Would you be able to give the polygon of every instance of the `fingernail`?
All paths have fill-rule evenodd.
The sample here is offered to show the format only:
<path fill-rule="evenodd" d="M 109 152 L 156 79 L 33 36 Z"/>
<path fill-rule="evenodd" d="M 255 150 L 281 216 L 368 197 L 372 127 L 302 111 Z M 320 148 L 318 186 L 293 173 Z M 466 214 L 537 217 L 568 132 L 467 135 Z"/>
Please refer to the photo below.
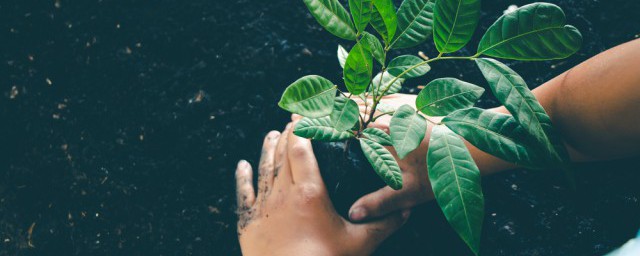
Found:
<path fill-rule="evenodd" d="M 249 164 L 246 160 L 240 160 L 237 165 L 238 169 L 239 169 L 243 170 L 248 168 Z"/>
<path fill-rule="evenodd" d="M 359 207 L 354 209 L 350 212 L 349 216 L 352 221 L 359 221 L 363 220 L 366 216 L 366 212 L 363 208 Z"/>

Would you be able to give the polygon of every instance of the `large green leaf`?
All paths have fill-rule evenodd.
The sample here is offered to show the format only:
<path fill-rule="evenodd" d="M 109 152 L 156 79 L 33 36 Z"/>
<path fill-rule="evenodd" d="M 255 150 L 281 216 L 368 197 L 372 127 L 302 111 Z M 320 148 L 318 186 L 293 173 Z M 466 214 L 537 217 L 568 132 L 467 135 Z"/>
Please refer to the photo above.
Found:
<path fill-rule="evenodd" d="M 283 94 L 281 99 L 278 104 L 282 108 L 290 112 L 313 118 L 326 116 L 330 114 L 333 109 L 334 101 L 337 88 L 332 82 L 322 77 L 314 75 L 309 75 L 299 79 L 289 86 L 287 88 Z"/>
<path fill-rule="evenodd" d="M 390 122 L 390 132 L 394 147 L 400 159 L 403 159 L 408 154 L 417 148 L 424 138 L 427 128 L 427 122 L 425 118 L 419 114 L 409 105 L 404 105 L 396 110 Z"/>
<path fill-rule="evenodd" d="M 367 128 L 362 132 L 366 137 L 368 139 L 374 141 L 384 146 L 391 146 L 393 145 L 391 137 L 386 133 L 382 130 L 377 128 Z"/>
<path fill-rule="evenodd" d="M 338 45 L 337 56 L 339 63 L 342 68 L 344 68 L 346 61 L 346 60 L 348 56 L 348 52 L 340 45 Z"/>
<path fill-rule="evenodd" d="M 371 80 L 373 64 L 372 56 L 369 49 L 368 43 L 360 40 L 351 50 L 347 58 L 343 72 L 345 84 L 349 92 L 356 95 L 365 92 Z"/>
<path fill-rule="evenodd" d="M 349 0 L 349 8 L 353 18 L 357 31 L 360 32 L 364 31 L 369 23 L 371 18 L 371 14 L 373 10 L 373 4 L 372 0 Z"/>
<path fill-rule="evenodd" d="M 435 4 L 435 0 L 404 0 L 397 12 L 398 25 L 395 38 L 390 45 L 393 49 L 407 48 L 417 46 L 425 41 L 432 35 L 433 19 L 433 8 Z"/>
<path fill-rule="evenodd" d="M 372 85 L 369 90 L 373 91 L 376 95 L 381 94 L 381 93 L 386 90 L 385 96 L 396 93 L 400 91 L 402 87 L 402 84 L 405 80 L 401 78 L 397 79 L 386 71 L 385 71 L 383 76 L 383 73 L 379 73 L 374 77 L 372 81 Z M 388 86 L 390 88 L 387 90 Z"/>
<path fill-rule="evenodd" d="M 472 107 L 474 104 L 484 92 L 484 88 L 453 78 L 441 78 L 432 81 L 419 93 L 416 99 L 416 106 L 418 110 L 430 116 L 443 116 L 460 109 Z"/>
<path fill-rule="evenodd" d="M 395 58 L 390 62 L 387 71 L 394 76 L 398 77 L 402 74 L 402 78 L 408 79 L 418 77 L 424 75 L 431 70 L 430 66 L 426 63 L 420 58 L 416 56 L 410 55 L 404 55 Z M 412 67 L 422 63 L 424 63 L 416 67 L 412 69 Z"/>
<path fill-rule="evenodd" d="M 383 180 L 390 187 L 395 190 L 398 190 L 402 188 L 403 184 L 402 174 L 400 169 L 392 154 L 380 144 L 372 140 L 361 138 L 360 140 L 360 144 L 364 154 L 375 171 Z"/>
<path fill-rule="evenodd" d="M 434 19 L 433 32 L 434 40 L 437 50 L 442 53 L 451 53 L 459 50 L 467 44 L 472 36 L 478 23 L 481 11 L 480 6 L 480 0 L 437 0 L 434 9 Z"/>
<path fill-rule="evenodd" d="M 553 126 L 551 120 L 541 105 L 529 89 L 523 79 L 514 71 L 505 65 L 493 59 L 479 58 L 476 62 L 490 86 L 494 94 L 497 98 L 509 111 L 514 117 L 533 137 L 538 144 L 547 152 L 551 155 L 553 162 L 558 163 L 565 163 L 569 162 L 568 152 Z"/>
<path fill-rule="evenodd" d="M 294 129 L 294 134 L 301 137 L 317 140 L 331 142 L 338 141 L 342 141 L 354 137 L 353 132 L 343 131 L 339 131 L 334 128 L 332 123 L 330 117 L 313 118 L 307 118 L 305 117 L 299 121 L 296 125 Z"/>
<path fill-rule="evenodd" d="M 313 16 L 321 26 L 334 35 L 347 40 L 356 40 L 356 30 L 352 22 L 349 14 L 339 2 L 338 0 L 303 0 Z"/>
<path fill-rule="evenodd" d="M 543 161 L 540 161 L 540 154 L 535 147 L 531 147 L 530 135 L 527 132 L 512 116 L 491 111 L 475 108 L 470 108 L 457 111 L 450 114 L 441 121 L 453 131 L 481 150 L 509 162 L 522 166 L 533 168 L 544 166 Z"/>
<path fill-rule="evenodd" d="M 484 199 L 481 187 L 480 172 L 462 140 L 455 134 L 442 125 L 438 125 L 433 128 L 429 144 L 427 159 L 428 176 L 436 199 L 449 223 L 477 256 L 479 250 L 481 232 L 484 214 Z"/>
<path fill-rule="evenodd" d="M 385 55 L 383 47 L 379 40 L 373 35 L 367 32 L 363 32 L 362 41 L 366 41 L 368 44 L 370 51 L 372 55 L 379 63 L 383 65 L 385 62 Z"/>
<path fill-rule="evenodd" d="M 392 0 L 373 0 L 374 6 L 374 10 L 372 13 L 370 22 L 373 27 L 382 37 L 384 41 L 388 44 L 395 34 L 397 27 L 397 19 L 395 7 Z"/>
<path fill-rule="evenodd" d="M 330 116 L 331 121 L 332 125 L 336 130 L 341 131 L 346 131 L 353 127 L 359 118 L 359 108 L 356 102 L 352 100 L 345 97 L 340 96 L 335 99 L 334 109 Z"/>
<path fill-rule="evenodd" d="M 558 6 L 548 3 L 533 3 L 519 8 L 515 11 L 502 16 L 490 27 L 480 41 L 478 48 L 478 55 L 482 54 L 500 58 L 522 60 L 544 60 L 565 58 L 578 51 L 582 43 L 582 37 L 579 31 L 574 27 L 566 24 L 565 15 Z"/>

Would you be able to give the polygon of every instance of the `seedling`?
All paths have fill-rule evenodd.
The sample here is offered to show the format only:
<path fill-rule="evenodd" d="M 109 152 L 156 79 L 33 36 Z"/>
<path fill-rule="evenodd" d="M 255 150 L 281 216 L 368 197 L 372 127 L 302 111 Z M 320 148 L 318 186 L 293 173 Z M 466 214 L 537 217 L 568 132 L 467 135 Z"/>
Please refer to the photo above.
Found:
<path fill-rule="evenodd" d="M 358 140 L 365 155 L 378 175 L 393 189 L 401 189 L 403 184 L 401 170 L 387 147 L 393 147 L 401 160 L 416 149 L 424 138 L 428 126 L 433 126 L 427 156 L 428 175 L 437 201 L 449 223 L 475 254 L 479 253 L 481 228 L 484 214 L 484 200 L 480 182 L 480 172 L 460 136 L 481 150 L 512 163 L 531 168 L 561 167 L 571 178 L 568 154 L 548 115 L 519 75 L 507 66 L 494 58 L 527 61 L 539 61 L 565 58 L 575 53 L 581 46 L 582 36 L 576 28 L 565 23 L 565 15 L 559 6 L 547 3 L 535 3 L 523 6 L 502 16 L 487 30 L 477 46 L 476 54 L 469 56 L 451 55 L 467 45 L 477 26 L 480 16 L 480 0 L 405 0 L 396 12 L 392 0 L 349 0 L 350 13 L 336 0 L 303 0 L 314 17 L 327 31 L 338 37 L 355 42 L 349 51 L 338 45 L 339 62 L 343 67 L 344 84 L 348 92 L 340 91 L 336 84 L 320 76 L 312 75 L 300 78 L 286 89 L 279 103 L 280 108 L 305 117 L 295 126 L 294 133 L 299 136 L 322 141 Z M 418 95 L 414 106 L 405 105 L 393 110 L 380 103 L 383 96 L 399 92 L 404 81 L 425 76 L 431 69 L 430 64 L 442 60 L 474 61 L 486 79 L 492 92 L 512 115 L 506 115 L 477 108 L 473 106 L 485 91 L 482 87 L 453 78 L 433 79 Z M 419 46 L 425 42 L 432 37 L 439 55 L 429 59 L 411 55 L 399 56 L 387 61 L 391 50 Z M 368 126 L 380 115 L 391 115 L 390 134 Z M 360 113 L 355 96 L 364 100 L 368 115 Z M 369 24 L 382 40 L 367 31 Z M 441 122 L 432 121 L 429 116 L 443 117 Z M 379 72 L 373 73 L 374 66 L 379 66 Z"/>

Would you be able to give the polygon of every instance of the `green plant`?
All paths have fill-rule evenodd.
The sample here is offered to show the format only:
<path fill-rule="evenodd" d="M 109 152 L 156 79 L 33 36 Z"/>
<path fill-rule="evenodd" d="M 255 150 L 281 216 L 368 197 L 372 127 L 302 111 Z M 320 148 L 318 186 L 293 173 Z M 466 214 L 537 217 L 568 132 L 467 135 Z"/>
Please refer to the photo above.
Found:
<path fill-rule="evenodd" d="M 305 117 L 295 126 L 294 133 L 303 137 L 323 141 L 358 140 L 365 155 L 379 176 L 393 189 L 402 189 L 401 169 L 387 147 L 393 146 L 400 160 L 417 148 L 424 138 L 428 125 L 434 125 L 430 139 L 427 160 L 428 175 L 436 198 L 448 221 L 475 254 L 479 252 L 480 236 L 484 213 L 484 201 L 480 183 L 480 172 L 460 136 L 482 150 L 507 161 L 531 168 L 560 167 L 570 174 L 568 155 L 549 117 L 518 74 L 501 62 L 483 56 L 514 60 L 535 61 L 565 58 L 575 53 L 581 46 L 582 38 L 577 28 L 565 24 L 565 15 L 558 6 L 547 3 L 535 3 L 523 6 L 499 18 L 484 34 L 474 56 L 458 56 L 448 55 L 461 49 L 469 42 L 476 28 L 480 15 L 480 0 L 405 0 L 396 12 L 392 0 L 349 0 L 350 13 L 336 0 L 303 0 L 317 21 L 329 32 L 343 39 L 355 41 L 355 45 L 348 52 L 342 46 L 338 46 L 338 57 L 344 71 L 344 82 L 348 95 L 327 79 L 315 75 L 302 77 L 287 88 L 278 104 L 281 108 Z M 399 91 L 404 80 L 423 76 L 431 70 L 430 64 L 442 60 L 460 60 L 475 61 L 497 99 L 508 109 L 511 115 L 486 111 L 472 106 L 484 92 L 484 88 L 453 78 L 433 79 L 418 95 L 415 106 L 404 105 L 396 109 L 385 109 L 380 103 L 382 97 Z M 439 54 L 432 59 L 409 55 L 399 56 L 387 62 L 389 50 L 418 46 L 426 41 L 432 37 Z M 392 116 L 389 135 L 379 129 L 367 127 L 375 118 L 376 111 Z M 361 97 L 365 102 L 370 116 L 362 116 L 352 97 Z M 366 31 L 369 23 L 382 39 L 382 44 L 377 37 Z M 441 122 L 435 122 L 424 116 L 444 116 Z M 373 66 L 380 66 L 380 71 L 373 77 Z"/>

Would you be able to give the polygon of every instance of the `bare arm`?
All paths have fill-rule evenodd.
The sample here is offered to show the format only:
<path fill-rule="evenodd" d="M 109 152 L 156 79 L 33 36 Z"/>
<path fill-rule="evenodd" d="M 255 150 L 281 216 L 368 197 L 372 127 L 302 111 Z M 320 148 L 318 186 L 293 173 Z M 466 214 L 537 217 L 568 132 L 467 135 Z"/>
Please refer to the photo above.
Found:
<path fill-rule="evenodd" d="M 592 58 L 538 87 L 533 92 L 547 112 L 564 139 L 573 161 L 586 161 L 618 158 L 638 154 L 640 141 L 640 40 L 634 40 L 606 51 Z M 404 190 L 394 191 L 387 187 L 365 196 L 357 201 L 351 208 L 351 220 L 359 221 L 383 215 L 395 210 L 412 206 L 433 199 L 424 161 L 430 133 L 430 127 L 425 139 L 419 148 L 408 157 L 399 162 L 403 171 L 403 177 L 406 183 Z M 483 175 L 494 173 L 517 167 L 484 152 L 467 143 L 472 155 Z M 390 97 L 386 103 L 396 105 L 413 104 L 415 95 L 398 95 Z M 375 127 L 388 129 L 389 119 L 382 117 L 376 122 Z M 492 110 L 500 112 L 508 113 L 504 106 Z"/>

